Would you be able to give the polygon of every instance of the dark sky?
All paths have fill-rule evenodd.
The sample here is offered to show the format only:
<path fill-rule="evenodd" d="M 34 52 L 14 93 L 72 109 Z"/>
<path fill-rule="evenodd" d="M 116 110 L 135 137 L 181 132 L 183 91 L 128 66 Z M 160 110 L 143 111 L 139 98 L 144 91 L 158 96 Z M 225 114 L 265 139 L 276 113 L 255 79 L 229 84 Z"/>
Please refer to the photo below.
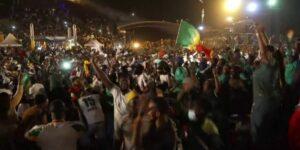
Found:
<path fill-rule="evenodd" d="M 222 8 L 222 2 L 225 0 L 204 0 L 204 5 L 199 2 L 199 0 L 94 0 L 99 2 L 104 3 L 113 8 L 124 12 L 130 14 L 130 12 L 134 12 L 140 17 L 150 20 L 161 20 L 174 21 L 182 19 L 187 19 L 195 25 L 199 25 L 201 18 L 201 9 L 205 7 L 206 13 L 206 24 L 216 27 L 222 27 L 225 22 L 225 18 L 226 14 Z M 260 18 L 260 20 L 265 21 L 271 19 L 270 14 L 277 17 L 281 30 L 292 27 L 293 28 L 300 28 L 300 0 L 278 0 L 278 9 L 276 10 L 267 8 L 267 6 L 262 6 L 261 10 L 257 14 L 256 18 Z M 256 0 L 265 5 L 267 0 Z"/>
<path fill-rule="evenodd" d="M 201 18 L 201 10 L 203 6 L 198 0 L 97 0 L 103 2 L 114 8 L 130 14 L 130 12 L 134 12 L 140 17 L 151 20 L 161 20 L 174 21 L 182 19 L 188 19 L 195 23 L 199 23 Z M 211 1 L 218 1 L 216 0 L 208 0 Z"/>
<path fill-rule="evenodd" d="M 201 12 L 202 8 L 205 8 L 205 19 L 205 25 L 213 27 L 224 28 L 227 24 L 225 20 L 227 15 L 222 8 L 222 3 L 226 0 L 204 0 L 204 5 L 198 0 L 80 0 L 83 1 L 92 1 L 98 3 L 93 8 L 97 10 L 101 13 L 113 14 L 116 16 L 122 15 L 126 17 L 130 17 L 131 12 L 134 12 L 139 20 L 164 20 L 174 22 L 177 20 L 184 19 L 190 22 L 195 25 L 199 25 L 201 20 Z M 277 10 L 269 9 L 265 6 L 256 14 L 255 18 L 259 18 L 261 22 L 265 23 L 267 27 L 276 25 L 279 28 L 281 32 L 285 32 L 287 29 L 291 28 L 295 29 L 300 34 L 300 0 L 277 0 L 279 6 Z M 0 7 L 2 2 L 10 2 L 13 0 L 0 0 Z M 267 0 L 255 0 L 265 4 Z M 50 0 L 53 1 L 65 1 L 63 0 Z M 107 7 L 110 9 L 103 9 Z M 242 0 L 245 1 L 251 1 L 249 0 Z M 25 0 L 19 0 L 22 1 L 27 1 Z"/>
<path fill-rule="evenodd" d="M 205 4 L 201 4 L 200 0 L 67 0 L 70 1 L 93 1 L 99 4 L 93 8 L 100 10 L 102 9 L 101 5 L 107 6 L 117 11 L 123 12 L 124 14 L 129 16 L 131 12 L 135 12 L 137 16 L 143 20 L 163 20 L 175 22 L 176 20 L 185 19 L 189 21 L 195 25 L 199 24 L 201 20 L 201 9 L 205 8 L 206 12 L 205 21 L 208 25 L 215 27 L 222 27 L 225 23 L 226 14 L 222 8 L 222 3 L 226 0 L 202 0 Z M 273 13 L 273 16 L 278 16 L 279 22 L 283 24 L 283 26 L 300 27 L 300 0 L 277 0 L 279 8 L 277 14 L 274 13 L 277 11 L 269 9 L 265 6 L 258 12 L 257 17 L 263 20 L 270 19 L 271 17 L 265 15 Z M 0 0 L 0 6 L 4 3 L 10 3 L 15 0 Z M 265 4 L 267 0 L 253 0 Z M 48 0 L 53 2 L 56 1 L 65 1 L 63 0 Z M 30 1 L 28 0 L 18 0 L 21 1 Z M 250 0 L 241 0 L 244 1 L 252 1 Z M 118 15 L 120 13 L 115 13 Z"/>

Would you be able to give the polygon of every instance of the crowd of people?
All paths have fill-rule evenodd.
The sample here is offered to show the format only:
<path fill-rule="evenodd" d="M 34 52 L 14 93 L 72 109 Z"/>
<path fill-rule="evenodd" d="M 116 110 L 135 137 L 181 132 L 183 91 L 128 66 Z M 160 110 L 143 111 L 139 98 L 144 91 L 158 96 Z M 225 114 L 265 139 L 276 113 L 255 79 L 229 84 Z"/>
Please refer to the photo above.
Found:
<path fill-rule="evenodd" d="M 251 43 L 253 49 L 247 51 L 247 57 L 239 47 L 224 47 L 214 51 L 212 57 L 200 52 L 196 53 L 186 49 L 161 52 L 152 55 L 137 53 L 125 48 L 117 50 L 111 48 L 104 48 L 101 54 L 97 51 L 78 47 L 67 50 L 63 47 L 31 51 L 18 48 L 0 48 L 0 117 L 0 149 L 13 150 L 23 149 L 64 150 L 86 149 L 167 150 L 171 149 L 204 150 L 252 150 L 287 149 L 296 150 L 300 149 L 300 117 L 299 101 L 300 97 L 300 39 L 291 37 L 284 43 L 277 43 L 276 46 L 269 45 L 269 41 L 262 27 L 258 25 L 253 32 L 257 35 L 257 43 Z M 56 11 L 51 9 L 42 11 L 44 18 L 39 17 L 40 11 L 25 9 L 23 13 L 31 15 L 23 17 L 16 15 L 16 20 L 20 20 L 19 27 L 26 26 L 33 21 L 41 26 L 40 30 L 46 35 L 53 33 L 58 34 L 65 31 L 64 24 L 58 23 L 65 19 L 58 13 L 53 17 Z M 91 27 L 98 21 L 93 19 L 89 21 L 91 26 L 77 24 L 82 29 L 79 35 L 79 41 L 88 34 L 95 32 L 96 38 L 100 37 L 96 27 Z M 108 36 L 107 43 L 114 43 L 113 33 L 101 35 Z M 16 34 L 21 37 L 30 31 L 19 30 Z M 23 39 L 29 38 L 27 34 Z M 53 20 L 47 18 L 56 18 Z"/>

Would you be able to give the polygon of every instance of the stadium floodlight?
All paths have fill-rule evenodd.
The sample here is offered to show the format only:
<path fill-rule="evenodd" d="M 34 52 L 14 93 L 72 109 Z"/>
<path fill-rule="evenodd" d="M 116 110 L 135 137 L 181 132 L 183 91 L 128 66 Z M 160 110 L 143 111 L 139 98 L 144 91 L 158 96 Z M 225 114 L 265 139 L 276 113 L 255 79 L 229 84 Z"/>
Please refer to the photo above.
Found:
<path fill-rule="evenodd" d="M 253 13 L 257 11 L 258 7 L 258 4 L 255 2 L 250 2 L 247 6 L 247 8 L 246 8 L 248 12 L 249 12 Z"/>
<path fill-rule="evenodd" d="M 271 7 L 275 7 L 277 4 L 277 0 L 268 0 L 267 3 L 268 6 Z"/>
<path fill-rule="evenodd" d="M 225 3 L 225 9 L 229 12 L 235 12 L 241 8 L 242 4 L 242 0 L 226 0 Z"/>

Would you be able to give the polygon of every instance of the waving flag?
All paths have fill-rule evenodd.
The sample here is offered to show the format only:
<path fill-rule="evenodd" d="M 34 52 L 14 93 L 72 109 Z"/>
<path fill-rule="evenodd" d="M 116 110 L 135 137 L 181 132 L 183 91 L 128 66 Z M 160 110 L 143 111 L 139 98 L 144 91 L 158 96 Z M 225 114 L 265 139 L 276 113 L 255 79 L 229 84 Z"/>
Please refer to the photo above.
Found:
<path fill-rule="evenodd" d="M 196 50 L 200 53 L 202 53 L 203 52 L 208 59 L 211 59 L 213 52 L 212 50 L 208 48 L 201 44 L 199 44 L 196 46 Z"/>
<path fill-rule="evenodd" d="M 197 45 L 201 44 L 200 43 L 200 34 L 196 28 L 192 25 L 187 22 L 182 20 L 180 24 L 177 37 L 176 44 L 181 46 L 185 48 L 187 48 L 191 50 L 195 50 Z"/>

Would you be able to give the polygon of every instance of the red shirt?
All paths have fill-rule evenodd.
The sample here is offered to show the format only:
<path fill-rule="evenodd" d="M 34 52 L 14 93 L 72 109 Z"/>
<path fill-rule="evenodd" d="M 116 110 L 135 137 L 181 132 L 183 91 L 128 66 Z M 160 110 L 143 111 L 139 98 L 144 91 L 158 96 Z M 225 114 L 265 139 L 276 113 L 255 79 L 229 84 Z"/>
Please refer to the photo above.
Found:
<path fill-rule="evenodd" d="M 74 95 L 75 96 L 71 97 L 71 99 L 73 102 L 77 102 L 77 101 L 80 96 L 80 94 L 82 90 L 81 91 L 82 88 L 81 87 L 76 85 L 77 86 L 73 86 L 69 89 L 69 93 L 73 93 Z"/>
<path fill-rule="evenodd" d="M 295 111 L 290 119 L 289 124 L 288 135 L 289 143 L 291 150 L 300 150 L 300 107 L 297 107 Z"/>

